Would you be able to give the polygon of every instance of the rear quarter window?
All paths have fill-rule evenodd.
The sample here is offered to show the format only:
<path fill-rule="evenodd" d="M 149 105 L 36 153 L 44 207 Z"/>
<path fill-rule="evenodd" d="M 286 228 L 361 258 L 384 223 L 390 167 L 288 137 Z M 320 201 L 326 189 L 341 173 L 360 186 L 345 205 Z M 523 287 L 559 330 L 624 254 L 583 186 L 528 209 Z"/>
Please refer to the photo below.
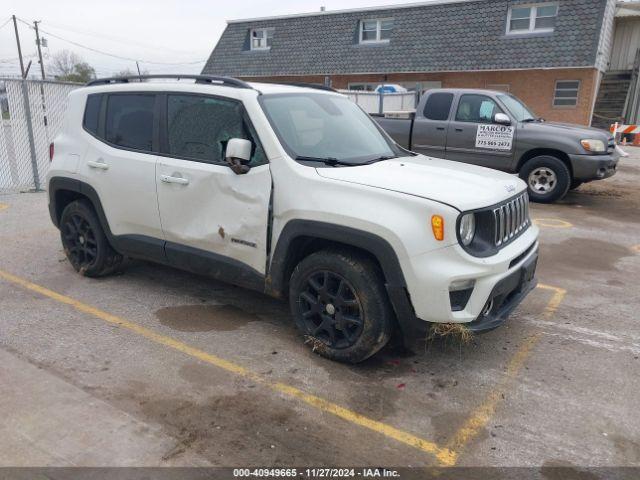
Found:
<path fill-rule="evenodd" d="M 83 122 L 84 129 L 96 136 L 98 135 L 98 128 L 100 112 L 102 101 L 102 94 L 92 94 L 87 97 Z"/>
<path fill-rule="evenodd" d="M 423 113 L 425 118 L 432 120 L 438 120 L 443 121 L 448 119 L 454 95 L 451 93 L 432 93 L 427 99 Z"/>

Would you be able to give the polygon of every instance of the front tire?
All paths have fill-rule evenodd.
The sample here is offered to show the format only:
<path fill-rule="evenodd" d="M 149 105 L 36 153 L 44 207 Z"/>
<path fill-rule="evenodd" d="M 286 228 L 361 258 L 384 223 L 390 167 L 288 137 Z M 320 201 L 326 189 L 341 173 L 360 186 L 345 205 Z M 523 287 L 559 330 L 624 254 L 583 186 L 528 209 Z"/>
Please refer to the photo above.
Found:
<path fill-rule="evenodd" d="M 571 175 L 567 167 L 561 159 L 550 155 L 541 155 L 528 160 L 521 169 L 519 174 L 520 178 L 526 182 L 528 187 L 528 193 L 531 200 L 540 203 L 552 203 L 564 197 L 568 191 L 571 184 Z"/>
<path fill-rule="evenodd" d="M 351 363 L 361 362 L 379 351 L 390 339 L 393 322 L 393 313 L 385 289 L 382 275 L 377 265 L 366 256 L 345 250 L 324 250 L 311 254 L 299 263 L 291 276 L 289 294 L 290 306 L 298 329 L 305 338 L 305 342 L 316 352 L 329 359 Z"/>
<path fill-rule="evenodd" d="M 83 276 L 92 277 L 98 277 L 107 275 L 118 269 L 123 261 L 123 256 L 114 251 L 106 237 L 92 205 L 87 200 L 77 200 L 66 206 L 61 216 L 60 223 L 60 231 L 62 244 L 66 255 L 73 268 Z"/>

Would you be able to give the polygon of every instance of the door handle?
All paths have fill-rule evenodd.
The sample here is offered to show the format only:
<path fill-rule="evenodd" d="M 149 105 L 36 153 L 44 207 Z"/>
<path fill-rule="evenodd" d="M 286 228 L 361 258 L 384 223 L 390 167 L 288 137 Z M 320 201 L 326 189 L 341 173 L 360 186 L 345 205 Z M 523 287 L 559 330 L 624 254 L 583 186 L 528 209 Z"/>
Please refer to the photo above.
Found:
<path fill-rule="evenodd" d="M 461 132 L 464 130 L 461 128 L 455 128 L 455 131 L 457 132 Z"/>
<path fill-rule="evenodd" d="M 162 175 L 161 174 L 160 179 L 163 183 L 171 183 L 183 185 L 187 185 L 189 184 L 189 180 L 185 178 L 181 177 L 177 177 L 166 175 Z"/>
<path fill-rule="evenodd" d="M 444 131 L 446 129 L 443 127 L 436 127 L 436 129 L 440 131 Z"/>
<path fill-rule="evenodd" d="M 108 165 L 102 161 L 103 162 L 93 161 L 87 161 L 87 165 L 91 168 L 98 169 L 107 170 L 109 169 L 109 165 Z"/>

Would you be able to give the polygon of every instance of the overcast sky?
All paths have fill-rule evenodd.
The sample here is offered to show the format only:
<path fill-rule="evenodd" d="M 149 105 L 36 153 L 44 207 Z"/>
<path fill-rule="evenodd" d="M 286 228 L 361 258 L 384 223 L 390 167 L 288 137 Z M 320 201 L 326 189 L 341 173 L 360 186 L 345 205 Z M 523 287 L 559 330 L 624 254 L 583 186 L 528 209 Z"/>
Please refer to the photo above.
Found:
<path fill-rule="evenodd" d="M 93 66 L 99 76 L 107 76 L 125 69 L 135 70 L 135 61 L 115 58 L 74 45 L 71 42 L 122 57 L 141 60 L 141 69 L 154 73 L 181 72 L 198 74 L 225 27 L 225 20 L 319 11 L 321 6 L 334 10 L 411 2 L 399 0 L 273 0 L 269 1 L 249 0 L 240 1 L 164 0 L 2 0 L 0 27 L 13 14 L 31 25 L 34 20 L 41 20 L 40 28 L 49 45 L 43 53 L 50 56 L 63 49 L 72 50 Z M 0 75 L 18 75 L 19 70 L 13 25 L 10 21 L 0 29 Z M 39 73 L 36 57 L 35 33 L 26 25 L 19 22 L 19 32 L 24 56 L 34 61 L 29 74 Z M 160 65 L 147 62 L 186 63 L 182 65 Z M 201 63 L 186 65 L 191 62 Z"/>

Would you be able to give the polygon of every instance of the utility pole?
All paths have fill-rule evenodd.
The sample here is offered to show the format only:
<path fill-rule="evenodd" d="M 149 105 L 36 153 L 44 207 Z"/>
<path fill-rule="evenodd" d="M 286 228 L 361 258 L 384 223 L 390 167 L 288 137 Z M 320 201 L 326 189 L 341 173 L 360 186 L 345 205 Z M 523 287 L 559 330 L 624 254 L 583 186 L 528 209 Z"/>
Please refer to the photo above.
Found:
<path fill-rule="evenodd" d="M 141 77 L 141 74 L 139 66 L 138 61 L 136 61 L 136 65 L 139 77 L 140 75 Z"/>
<path fill-rule="evenodd" d="M 36 36 L 36 41 L 39 60 L 42 79 L 43 80 L 45 80 L 45 71 L 44 66 L 41 49 L 41 40 L 39 35 L 38 24 L 42 21 L 34 21 L 35 32 Z"/>
<path fill-rule="evenodd" d="M 20 65 L 22 78 L 25 78 L 25 73 L 20 42 L 17 24 L 17 20 L 15 15 L 12 15 L 12 19 L 13 21 L 16 39 L 18 51 Z"/>

